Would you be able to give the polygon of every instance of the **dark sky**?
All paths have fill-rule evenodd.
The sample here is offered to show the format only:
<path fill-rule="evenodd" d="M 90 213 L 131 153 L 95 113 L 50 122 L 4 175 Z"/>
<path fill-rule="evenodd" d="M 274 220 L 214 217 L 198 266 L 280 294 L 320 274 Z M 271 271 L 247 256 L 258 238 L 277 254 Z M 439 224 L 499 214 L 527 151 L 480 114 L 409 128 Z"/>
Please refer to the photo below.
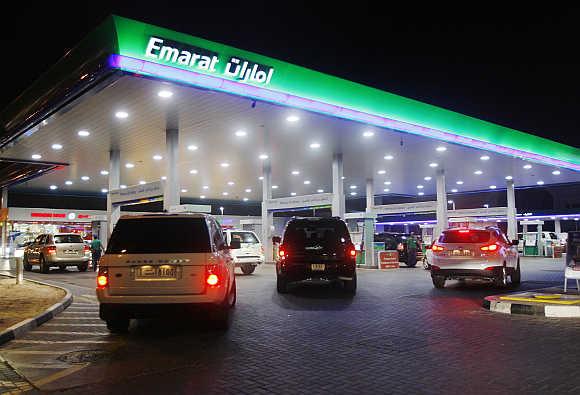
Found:
<path fill-rule="evenodd" d="M 266 55 L 490 121 L 580 147 L 580 70 L 578 34 L 579 9 L 562 7 L 555 9 L 531 6 L 529 1 L 523 8 L 492 7 L 490 2 L 470 2 L 464 7 L 423 6 L 420 2 L 409 2 L 409 6 L 393 5 L 389 2 L 352 1 L 348 2 L 310 2 L 293 1 L 239 1 L 230 3 L 223 1 L 154 2 L 138 1 L 131 2 L 81 1 L 31 7 L 30 2 L 10 2 L 15 9 L 5 13 L 0 28 L 0 36 L 4 57 L 4 75 L 0 98 L 0 109 L 10 102 L 111 12 Z"/>

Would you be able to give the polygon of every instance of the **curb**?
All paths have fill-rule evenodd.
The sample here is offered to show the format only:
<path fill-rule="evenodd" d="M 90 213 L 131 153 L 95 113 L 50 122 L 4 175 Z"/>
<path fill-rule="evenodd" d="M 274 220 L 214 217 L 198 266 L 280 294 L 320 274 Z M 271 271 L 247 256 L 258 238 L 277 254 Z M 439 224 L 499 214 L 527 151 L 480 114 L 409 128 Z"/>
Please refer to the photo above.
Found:
<path fill-rule="evenodd" d="M 26 279 L 28 281 L 39 284 L 63 290 L 66 294 L 61 301 L 56 303 L 35 317 L 24 320 L 8 328 L 0 333 L 0 345 L 1 345 L 7 342 L 21 337 L 31 330 L 50 320 L 73 303 L 73 297 L 69 290 L 50 284 L 34 280 Z M 15 278 L 9 275 L 0 274 L 0 276 Z"/>
<path fill-rule="evenodd" d="M 515 314 L 539 316 L 550 318 L 580 318 L 580 306 L 571 306 L 537 303 L 525 303 L 498 299 L 502 295 L 496 295 L 494 296 L 489 296 L 484 298 L 483 303 L 483 307 L 493 312 L 505 314 Z"/>

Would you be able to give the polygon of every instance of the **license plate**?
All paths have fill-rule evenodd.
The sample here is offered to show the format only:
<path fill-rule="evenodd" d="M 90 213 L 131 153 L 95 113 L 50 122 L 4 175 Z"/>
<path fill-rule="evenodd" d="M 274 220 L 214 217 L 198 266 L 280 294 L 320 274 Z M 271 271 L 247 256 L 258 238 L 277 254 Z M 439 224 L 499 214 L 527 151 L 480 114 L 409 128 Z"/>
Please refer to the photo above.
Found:
<path fill-rule="evenodd" d="M 70 255 L 76 255 L 77 253 L 77 251 L 73 250 L 65 250 L 65 254 Z"/>
<path fill-rule="evenodd" d="M 177 280 L 178 270 L 176 266 L 167 265 L 155 266 L 147 265 L 146 265 L 135 268 L 135 280 L 140 281 L 157 280 L 161 280 L 165 281 L 170 280 Z"/>
<path fill-rule="evenodd" d="M 325 264 L 311 264 L 311 270 L 314 271 L 324 271 L 325 269 Z"/>
<path fill-rule="evenodd" d="M 453 256 L 471 256 L 471 251 L 469 250 L 453 250 L 452 253 Z"/>

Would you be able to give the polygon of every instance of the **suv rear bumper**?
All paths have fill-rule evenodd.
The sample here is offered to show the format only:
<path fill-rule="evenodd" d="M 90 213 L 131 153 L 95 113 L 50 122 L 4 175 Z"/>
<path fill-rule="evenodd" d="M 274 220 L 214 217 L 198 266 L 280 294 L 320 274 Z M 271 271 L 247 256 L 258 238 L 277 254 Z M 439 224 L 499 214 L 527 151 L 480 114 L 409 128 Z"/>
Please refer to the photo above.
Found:
<path fill-rule="evenodd" d="M 477 279 L 492 280 L 496 278 L 500 275 L 503 266 L 494 266 L 492 270 L 464 269 L 443 269 L 433 270 L 433 266 L 431 269 L 431 276 L 434 277 L 438 276 L 440 277 L 444 277 L 447 279 Z"/>
<path fill-rule="evenodd" d="M 220 304 L 210 303 L 177 303 L 167 304 L 163 303 L 159 304 L 133 304 L 101 303 L 99 307 L 99 315 L 102 320 L 125 319 L 140 319 L 164 317 L 186 317 L 196 313 L 211 311 L 219 307 Z"/>
<path fill-rule="evenodd" d="M 325 271 L 315 271 L 311 270 L 311 264 L 297 263 L 286 264 L 288 263 L 277 262 L 277 271 L 278 275 L 284 277 L 289 282 L 296 282 L 309 280 L 318 281 L 318 280 L 327 281 L 346 280 L 351 279 L 355 275 L 356 267 L 355 262 L 325 263 Z"/>
<path fill-rule="evenodd" d="M 87 263 L 89 262 L 89 258 L 88 256 L 80 257 L 65 257 L 67 258 L 53 256 L 47 255 L 49 256 L 46 256 L 45 262 L 51 265 L 76 265 L 80 264 Z"/>

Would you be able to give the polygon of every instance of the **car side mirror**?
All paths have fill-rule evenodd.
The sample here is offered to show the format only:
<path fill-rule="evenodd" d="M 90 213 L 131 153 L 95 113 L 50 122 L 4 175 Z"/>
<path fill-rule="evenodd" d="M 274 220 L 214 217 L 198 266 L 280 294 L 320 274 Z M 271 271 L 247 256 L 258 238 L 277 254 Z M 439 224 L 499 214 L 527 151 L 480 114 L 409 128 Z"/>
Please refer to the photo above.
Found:
<path fill-rule="evenodd" d="M 512 239 L 511 245 L 516 246 L 519 244 L 519 240 L 518 239 L 514 239 L 513 241 Z"/>
<path fill-rule="evenodd" d="M 229 249 L 240 249 L 241 247 L 241 243 L 239 239 L 233 239 L 235 240 L 231 240 L 229 245 Z"/>

